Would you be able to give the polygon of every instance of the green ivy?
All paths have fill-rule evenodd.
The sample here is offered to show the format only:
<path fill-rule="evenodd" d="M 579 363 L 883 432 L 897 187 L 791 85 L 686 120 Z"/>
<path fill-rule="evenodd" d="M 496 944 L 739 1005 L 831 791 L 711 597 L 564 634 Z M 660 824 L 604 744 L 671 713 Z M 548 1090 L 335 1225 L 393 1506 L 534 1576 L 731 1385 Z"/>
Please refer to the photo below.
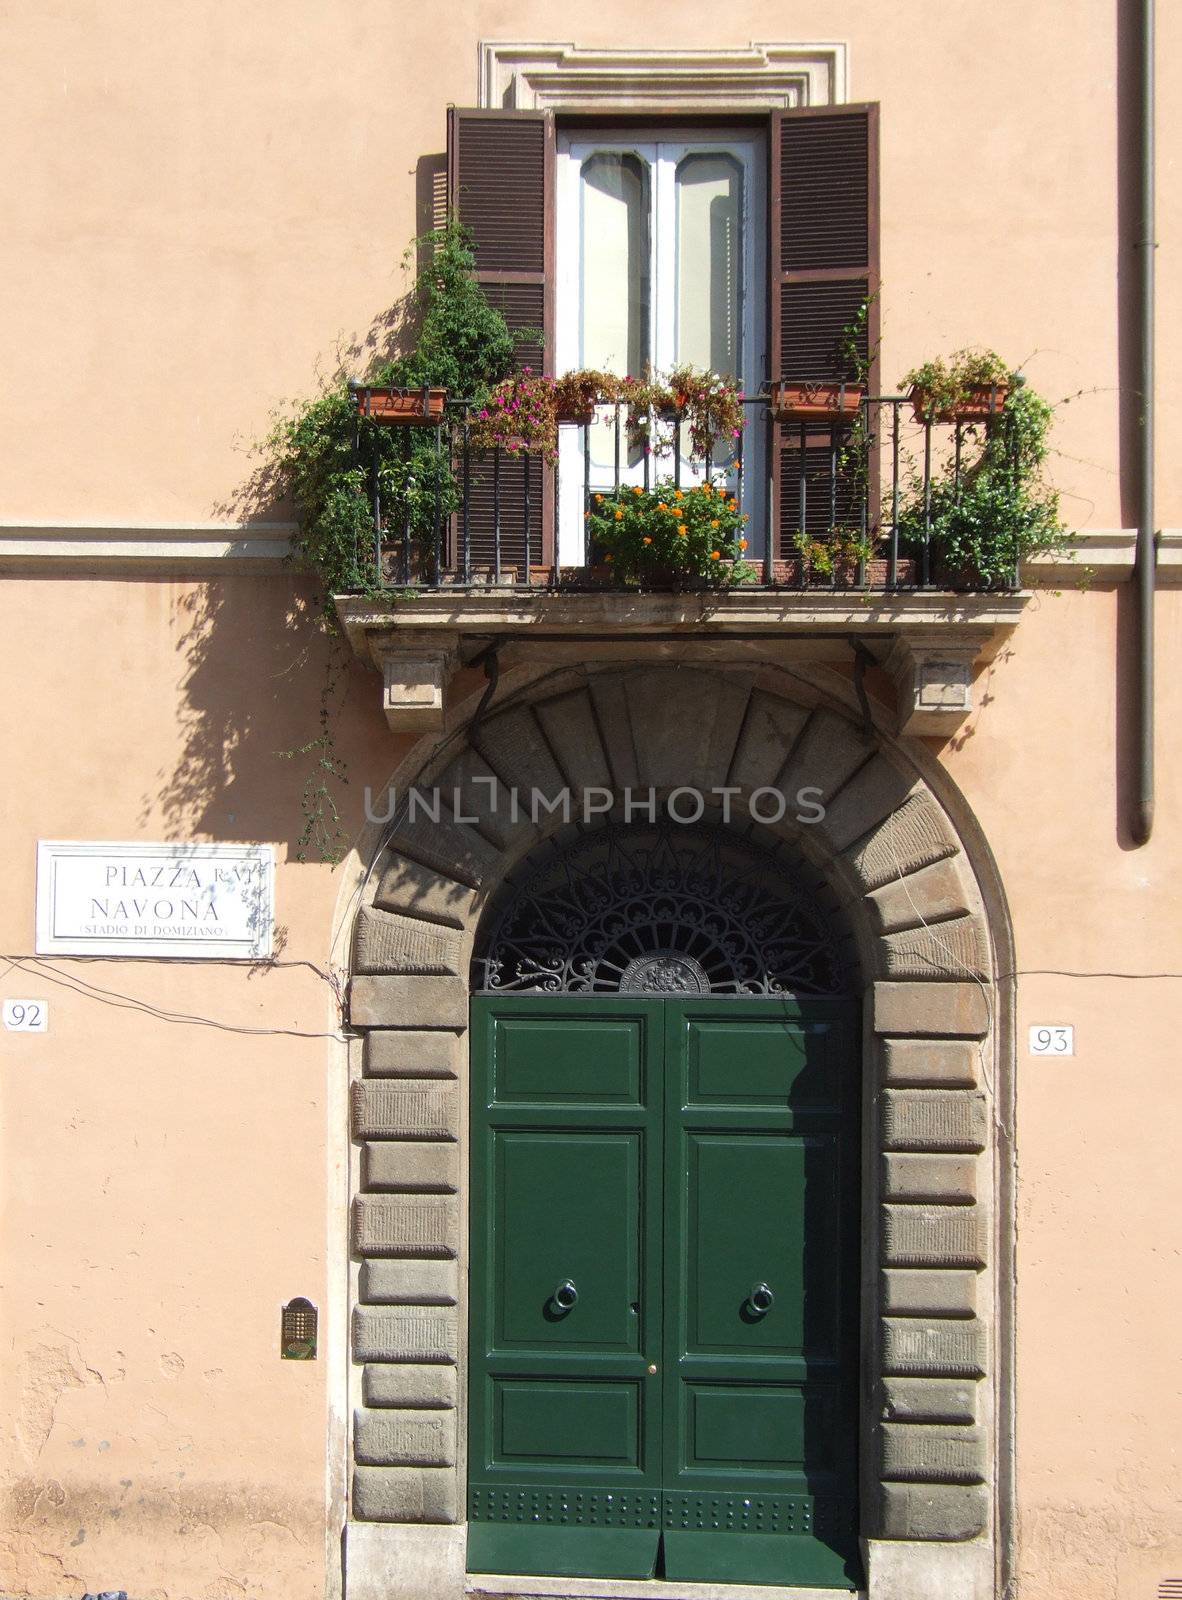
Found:
<path fill-rule="evenodd" d="M 1044 473 L 1053 408 L 1017 375 L 1006 375 L 1011 386 L 1004 407 L 984 431 L 968 430 L 958 478 L 951 458 L 932 474 L 930 508 L 926 508 L 922 476 L 912 468 L 900 511 L 900 538 L 906 548 L 919 555 L 929 532 L 934 580 L 957 587 L 1006 588 L 1017 583 L 1022 561 L 1035 554 L 1059 547 L 1064 535 L 1057 492 L 1046 481 Z"/>
<path fill-rule="evenodd" d="M 339 371 L 319 394 L 276 423 L 264 444 L 278 482 L 290 495 L 296 511 L 295 555 L 299 562 L 317 573 L 324 585 L 325 616 L 331 619 L 331 596 L 340 592 L 372 592 L 377 586 L 372 501 L 374 463 L 385 528 L 396 537 L 407 527 L 418 551 L 430 550 L 437 508 L 443 520 L 457 508 L 458 492 L 446 445 L 439 449 L 434 427 L 383 427 L 356 417 L 345 371 Z M 364 377 L 369 384 L 405 387 L 440 386 L 454 399 L 478 400 L 512 368 L 516 342 L 502 315 L 491 306 L 473 275 L 474 258 L 464 231 L 454 224 L 418 239 L 413 246 L 427 262 L 416 279 L 411 303 L 419 328 L 413 351 L 375 363 Z M 360 451 L 354 446 L 360 428 Z"/>

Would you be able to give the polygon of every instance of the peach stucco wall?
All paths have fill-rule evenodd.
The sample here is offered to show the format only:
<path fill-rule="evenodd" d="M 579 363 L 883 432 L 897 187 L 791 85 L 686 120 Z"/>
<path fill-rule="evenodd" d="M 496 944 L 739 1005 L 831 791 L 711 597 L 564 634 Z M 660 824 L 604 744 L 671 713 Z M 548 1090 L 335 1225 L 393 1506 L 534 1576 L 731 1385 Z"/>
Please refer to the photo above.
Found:
<path fill-rule="evenodd" d="M 478 39 L 574 37 L 581 46 L 708 46 L 768 38 L 848 40 L 854 97 L 882 102 L 884 376 L 892 382 L 913 359 L 971 341 L 997 346 L 1052 397 L 1083 392 L 1060 413 L 1055 469 L 1072 523 L 1088 530 L 1128 525 L 1136 509 L 1118 451 L 1129 355 L 1118 343 L 1117 6 L 1109 1 L 793 5 L 609 0 L 568 18 L 540 0 L 422 5 L 279 0 L 251 6 L 47 0 L 6 17 L 0 128 L 7 219 L 0 235 L 4 377 L 0 521 L 201 523 L 251 512 L 248 447 L 282 397 L 302 394 L 405 288 L 398 258 L 416 227 L 416 163 L 442 149 L 444 104 L 474 102 Z M 342 1352 L 308 1365 L 278 1360 L 278 1306 L 300 1293 L 340 1316 L 345 1184 L 338 1017 L 331 985 L 309 968 L 61 962 L 64 984 L 10 968 L 0 990 L 50 999 L 48 1036 L 0 1035 L 0 1333 L 0 1593 L 48 1597 L 122 1586 L 137 1600 L 322 1595 L 336 1577 Z M 936 750 L 981 823 L 1010 900 L 1019 970 L 1018 1062 L 1017 1568 L 1021 1600 L 1139 1600 L 1182 1566 L 1179 1483 L 1177 1025 L 1182 980 L 1097 974 L 1182 971 L 1179 725 L 1182 601 L 1174 589 L 1159 597 L 1158 824 L 1150 846 L 1132 850 L 1121 817 L 1130 763 L 1130 593 L 1101 588 L 1039 595 L 988 677 L 969 731 Z M 332 942 L 343 871 L 295 860 L 304 764 L 277 756 L 315 733 L 325 647 L 306 617 L 310 588 L 287 577 L 91 579 L 11 576 L 0 590 L 6 887 L 0 906 L 4 952 L 31 952 L 37 838 L 274 840 L 282 960 L 339 972 L 345 955 Z M 1182 19 L 1161 5 L 1160 352 L 1176 349 L 1182 320 L 1176 163 Z M 360 831 L 362 786 L 384 784 L 397 758 L 372 675 L 351 666 L 339 730 L 346 832 Z M 1023 1048 L 1029 1022 L 1074 1022 L 1078 1052 L 1070 1063 L 1037 1062 Z M 1182 466 L 1173 447 L 1160 450 L 1158 522 L 1182 523 Z M 1159 438 L 1182 433 L 1182 392 L 1163 360 Z M 170 1021 L 78 989 L 77 980 L 191 1020 Z"/>

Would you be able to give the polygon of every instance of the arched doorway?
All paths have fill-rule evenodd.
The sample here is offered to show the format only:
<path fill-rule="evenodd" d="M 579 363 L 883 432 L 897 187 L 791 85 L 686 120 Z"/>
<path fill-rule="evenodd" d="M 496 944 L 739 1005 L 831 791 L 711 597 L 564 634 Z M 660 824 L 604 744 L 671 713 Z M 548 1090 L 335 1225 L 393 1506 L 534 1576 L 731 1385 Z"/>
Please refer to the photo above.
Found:
<path fill-rule="evenodd" d="M 659 827 L 615 824 L 544 843 L 493 899 L 476 933 L 471 1010 L 468 1564 L 469 1571 L 850 1587 L 858 1578 L 859 985 L 849 937 L 810 889 L 813 874 L 783 841 L 759 842 L 755 831 L 668 823 Z"/>
<path fill-rule="evenodd" d="M 923 747 L 871 724 L 837 682 L 738 663 L 696 667 L 523 670 L 501 680 L 502 704 L 410 759 L 396 781 L 436 789 L 445 797 L 437 820 L 396 815 L 375 852 L 356 919 L 349 1017 L 365 1041 L 354 1062 L 352 1132 L 359 1149 L 353 1193 L 352 1433 L 346 1581 L 359 1597 L 461 1600 L 469 1532 L 468 1400 L 469 970 L 478 931 L 564 836 L 561 817 L 500 804 L 479 812 L 495 778 L 499 794 L 569 787 L 575 802 L 608 786 L 656 796 L 659 811 L 679 785 L 727 796 L 733 822 L 766 812 L 769 788 L 793 797 L 806 784 L 822 809 L 803 822 L 789 813 L 758 838 L 784 844 L 811 875 L 810 890 L 856 946 L 861 1008 L 861 1386 L 859 1400 L 859 1531 L 869 1596 L 894 1596 L 916 1587 L 974 1597 L 992 1594 L 1007 1534 L 1008 1476 L 1005 1370 L 1009 1347 L 1009 1155 L 1007 1125 L 1012 1027 L 1007 991 L 994 975 L 1012 966 L 1003 896 L 979 829 Z"/>

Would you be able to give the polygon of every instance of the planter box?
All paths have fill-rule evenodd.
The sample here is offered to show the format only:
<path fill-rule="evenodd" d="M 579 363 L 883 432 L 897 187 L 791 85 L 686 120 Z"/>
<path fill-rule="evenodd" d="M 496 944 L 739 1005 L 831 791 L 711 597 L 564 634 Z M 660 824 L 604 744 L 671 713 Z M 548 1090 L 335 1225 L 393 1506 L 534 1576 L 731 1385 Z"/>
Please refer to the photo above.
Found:
<path fill-rule="evenodd" d="M 774 386 L 771 402 L 772 416 L 779 423 L 811 422 L 837 426 L 850 426 L 857 416 L 866 391 L 864 385 L 833 383 L 796 383 L 782 382 Z"/>
<path fill-rule="evenodd" d="M 948 409 L 934 413 L 931 420 L 940 424 L 952 424 L 987 421 L 1003 409 L 1008 391 L 1007 384 L 971 386 L 964 398 Z M 928 421 L 927 412 L 931 398 L 926 390 L 912 389 L 910 397 L 916 419 L 922 423 Z"/>
<path fill-rule="evenodd" d="M 391 387 L 359 387 L 353 390 L 355 404 L 360 414 L 383 425 L 392 426 L 434 426 L 443 420 L 447 391 L 442 388 L 406 389 Z"/>

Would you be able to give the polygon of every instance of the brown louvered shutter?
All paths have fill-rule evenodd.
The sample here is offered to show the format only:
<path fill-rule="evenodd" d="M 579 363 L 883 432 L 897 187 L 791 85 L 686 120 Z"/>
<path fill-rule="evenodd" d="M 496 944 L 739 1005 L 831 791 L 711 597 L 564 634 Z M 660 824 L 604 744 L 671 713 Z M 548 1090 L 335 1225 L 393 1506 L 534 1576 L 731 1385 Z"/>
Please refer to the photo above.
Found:
<path fill-rule="evenodd" d="M 547 112 L 450 109 L 448 118 L 448 190 L 450 211 L 470 233 L 475 255 L 477 277 L 491 304 L 502 312 L 511 330 L 537 329 L 539 338 L 517 345 L 518 365 L 553 372 L 554 328 L 554 207 L 555 151 L 553 116 Z M 532 562 L 551 561 L 554 544 L 553 473 L 534 456 L 524 461 L 502 455 L 500 473 L 501 566 L 516 567 L 523 578 L 528 471 L 529 539 Z M 494 555 L 493 463 L 472 459 L 469 525 L 473 567 L 491 567 Z"/>
<path fill-rule="evenodd" d="M 771 377 L 792 382 L 853 377 L 842 365 L 839 351 L 842 333 L 868 299 L 871 305 L 860 348 L 863 359 L 878 346 L 878 105 L 865 104 L 774 112 L 770 131 L 769 342 Z M 829 432 L 779 427 L 773 464 L 779 556 L 790 561 L 796 554 L 795 537 L 802 524 L 811 536 L 822 535 L 834 523 L 860 523 L 864 488 L 843 471 Z M 876 477 L 872 471 L 865 493 L 873 522 Z M 877 360 L 870 371 L 870 392 L 878 393 Z"/>

